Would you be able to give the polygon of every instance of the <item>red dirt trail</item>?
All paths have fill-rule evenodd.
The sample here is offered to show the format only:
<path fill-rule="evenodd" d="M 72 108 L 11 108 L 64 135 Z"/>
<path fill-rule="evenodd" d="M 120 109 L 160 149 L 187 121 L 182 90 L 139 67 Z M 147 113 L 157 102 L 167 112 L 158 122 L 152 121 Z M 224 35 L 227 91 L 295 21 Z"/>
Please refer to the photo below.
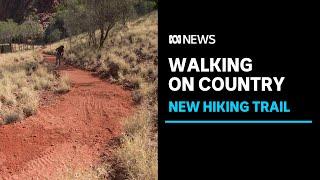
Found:
<path fill-rule="evenodd" d="M 63 178 L 64 174 L 86 170 L 98 164 L 102 154 L 106 152 L 106 144 L 112 139 L 120 135 L 121 131 L 121 119 L 127 117 L 132 113 L 133 109 L 130 92 L 124 90 L 120 87 L 101 80 L 93 76 L 88 72 L 70 67 L 62 67 L 59 71 L 60 74 L 67 74 L 70 78 L 72 82 L 72 86 L 71 91 L 66 94 L 55 97 L 56 99 L 47 106 L 43 106 L 39 108 L 37 114 L 17 123 L 0 126 L 0 179 L 52 179 Z M 53 61 L 54 57 L 50 56 L 46 56 L 45 61 Z"/>

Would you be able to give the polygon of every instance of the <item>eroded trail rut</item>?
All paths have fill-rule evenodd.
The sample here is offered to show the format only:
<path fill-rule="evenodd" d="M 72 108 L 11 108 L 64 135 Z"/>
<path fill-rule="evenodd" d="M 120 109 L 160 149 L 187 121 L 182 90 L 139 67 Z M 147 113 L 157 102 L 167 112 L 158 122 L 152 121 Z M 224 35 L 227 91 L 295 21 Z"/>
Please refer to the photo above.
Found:
<path fill-rule="evenodd" d="M 101 155 L 106 152 L 105 145 L 113 138 L 117 137 L 121 132 L 121 119 L 128 116 L 132 113 L 133 108 L 129 91 L 125 91 L 121 87 L 103 81 L 87 72 L 71 67 L 62 67 L 59 74 L 67 74 L 70 78 L 72 82 L 72 87 L 69 93 L 56 97 L 53 103 L 47 106 L 40 107 L 36 115 L 30 117 L 20 122 L 3 126 L 0 127 L 0 179 L 51 179 L 62 178 L 66 174 L 72 173 L 88 169 L 98 163 Z M 47 56 L 46 60 L 54 60 L 53 57 Z"/>

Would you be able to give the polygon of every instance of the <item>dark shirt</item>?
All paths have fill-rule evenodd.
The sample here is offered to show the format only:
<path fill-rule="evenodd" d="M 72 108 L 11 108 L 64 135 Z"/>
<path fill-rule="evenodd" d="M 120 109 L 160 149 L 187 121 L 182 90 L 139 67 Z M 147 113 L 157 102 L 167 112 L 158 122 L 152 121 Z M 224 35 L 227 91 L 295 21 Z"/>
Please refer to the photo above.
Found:
<path fill-rule="evenodd" d="M 64 47 L 62 46 L 61 46 L 56 49 L 56 50 L 59 55 L 62 55 L 64 51 Z"/>

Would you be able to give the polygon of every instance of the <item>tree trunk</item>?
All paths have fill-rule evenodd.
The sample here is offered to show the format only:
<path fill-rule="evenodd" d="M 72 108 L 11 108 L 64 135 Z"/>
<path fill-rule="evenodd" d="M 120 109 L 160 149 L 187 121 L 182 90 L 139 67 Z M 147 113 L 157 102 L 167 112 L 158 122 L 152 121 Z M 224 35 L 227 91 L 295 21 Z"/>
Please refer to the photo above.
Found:
<path fill-rule="evenodd" d="M 99 49 L 103 48 L 104 44 L 104 43 L 107 39 L 109 33 L 112 28 L 113 28 L 114 24 L 115 23 L 110 24 L 107 28 L 105 32 L 103 28 L 99 30 L 101 31 L 100 37 L 100 40 Z"/>
<path fill-rule="evenodd" d="M 100 49 L 103 47 L 104 43 L 104 29 L 102 26 L 100 29 L 100 35 L 99 48 Z"/>
<path fill-rule="evenodd" d="M 9 43 L 10 48 L 10 52 L 14 52 L 11 50 L 13 49 L 12 46 L 12 42 Z"/>
<path fill-rule="evenodd" d="M 91 38 L 91 34 L 92 33 L 88 32 L 88 45 L 90 48 L 92 40 Z"/>

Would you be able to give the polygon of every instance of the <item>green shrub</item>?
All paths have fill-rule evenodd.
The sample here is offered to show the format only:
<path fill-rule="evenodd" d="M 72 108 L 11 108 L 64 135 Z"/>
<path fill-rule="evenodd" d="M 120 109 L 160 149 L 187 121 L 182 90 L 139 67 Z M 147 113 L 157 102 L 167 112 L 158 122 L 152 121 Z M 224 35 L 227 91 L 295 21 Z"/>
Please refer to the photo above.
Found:
<path fill-rule="evenodd" d="M 156 8 L 157 5 L 156 2 L 152 1 L 143 1 L 139 3 L 138 3 L 135 8 L 138 15 L 143 15 L 148 13 L 152 11 Z"/>
<path fill-rule="evenodd" d="M 52 31 L 47 37 L 47 41 L 49 42 L 53 42 L 57 41 L 61 39 L 62 32 L 58 29 L 56 29 Z"/>

